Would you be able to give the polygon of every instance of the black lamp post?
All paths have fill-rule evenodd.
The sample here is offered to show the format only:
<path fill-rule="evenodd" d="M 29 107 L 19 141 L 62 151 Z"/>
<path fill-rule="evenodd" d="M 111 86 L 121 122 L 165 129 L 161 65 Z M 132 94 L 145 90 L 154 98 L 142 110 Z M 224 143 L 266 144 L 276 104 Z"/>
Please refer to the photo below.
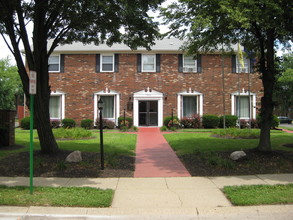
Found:
<path fill-rule="evenodd" d="M 103 102 L 100 97 L 98 104 L 99 113 L 100 125 L 100 146 L 101 162 L 101 169 L 104 170 L 104 156 L 103 141 L 103 125 L 102 114 L 103 106 Z"/>

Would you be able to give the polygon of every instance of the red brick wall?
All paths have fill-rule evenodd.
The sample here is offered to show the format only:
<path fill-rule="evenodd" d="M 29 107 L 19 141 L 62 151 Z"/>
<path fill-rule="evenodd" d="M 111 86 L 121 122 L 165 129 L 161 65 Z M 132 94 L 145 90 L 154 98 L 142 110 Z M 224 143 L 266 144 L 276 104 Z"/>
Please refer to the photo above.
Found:
<path fill-rule="evenodd" d="M 204 104 L 203 108 L 204 114 L 212 114 L 223 115 L 222 71 L 221 60 L 221 55 L 202 55 L 202 73 L 178 73 L 178 54 L 161 54 L 161 69 L 160 73 L 153 73 L 137 72 L 137 54 L 120 54 L 119 59 L 119 73 L 107 73 L 101 72 L 96 74 L 95 67 L 95 54 L 82 55 L 70 54 L 65 54 L 65 69 L 64 73 L 50 73 L 50 79 L 52 90 L 58 90 L 66 93 L 66 107 L 65 118 L 74 118 L 78 122 L 84 119 L 89 118 L 93 119 L 94 113 L 93 93 L 109 88 L 120 93 L 120 113 L 123 114 L 123 109 L 126 108 L 129 98 L 133 93 L 149 87 L 167 95 L 164 101 L 164 116 L 171 115 L 171 108 L 177 108 L 177 93 L 181 92 L 190 88 L 203 94 L 203 98 Z M 231 73 L 232 68 L 231 57 L 225 57 L 224 63 L 225 67 L 225 86 L 226 114 L 231 114 L 231 93 L 238 91 L 238 79 L 240 83 L 240 89 L 248 90 L 248 74 L 242 73 L 241 74 Z M 258 106 L 262 95 L 261 91 L 262 87 L 259 74 L 250 74 L 251 80 L 251 92 L 256 93 L 257 102 Z M 132 111 L 127 111 L 127 116 L 132 116 Z"/>

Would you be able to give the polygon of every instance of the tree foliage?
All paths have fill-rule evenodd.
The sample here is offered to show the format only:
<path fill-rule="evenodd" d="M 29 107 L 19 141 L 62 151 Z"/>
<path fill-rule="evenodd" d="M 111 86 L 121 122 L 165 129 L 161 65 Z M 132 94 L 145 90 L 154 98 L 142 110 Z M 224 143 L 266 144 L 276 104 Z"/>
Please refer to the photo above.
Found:
<path fill-rule="evenodd" d="M 21 95 L 23 94 L 21 81 L 17 72 L 17 67 L 10 64 L 10 61 L 8 57 L 0 60 L 0 109 L 11 110 L 15 109 L 15 99 L 17 95 Z"/>
<path fill-rule="evenodd" d="M 261 128 L 260 140 L 257 148 L 262 151 L 271 151 L 270 134 L 270 122 L 272 117 L 273 105 L 273 91 L 275 79 L 277 72 L 275 64 L 275 46 L 277 43 L 289 46 L 289 41 L 293 39 L 293 6 L 292 0 L 192 0 L 179 0 L 166 8 L 162 8 L 162 15 L 166 23 L 169 24 L 170 30 L 169 35 L 179 37 L 186 40 L 185 48 L 191 53 L 197 53 L 200 51 L 209 51 L 221 48 L 223 45 L 228 46 L 239 42 L 245 47 L 247 51 L 253 52 L 258 58 L 258 70 L 261 74 L 263 85 L 263 96 L 261 100 L 261 115 L 263 122 Z"/>
<path fill-rule="evenodd" d="M 142 0 L 82 0 L 78 1 L 66 0 L 0 0 L 0 32 L 4 39 L 7 43 L 15 58 L 19 71 L 19 73 L 28 102 L 29 100 L 29 75 L 25 65 L 21 57 L 20 45 L 22 44 L 24 49 L 28 69 L 36 71 L 37 75 L 37 93 L 35 96 L 35 116 L 37 123 L 38 136 L 40 140 L 41 148 L 44 153 L 54 153 L 58 152 L 58 146 L 55 140 L 50 126 L 49 107 L 50 90 L 48 68 L 48 58 L 58 45 L 78 41 L 85 43 L 93 42 L 99 44 L 104 42 L 110 45 L 116 43 L 122 42 L 134 49 L 139 46 L 150 48 L 155 39 L 160 34 L 156 23 L 146 13 L 151 9 L 155 10 L 163 0 L 152 0 L 148 1 Z M 32 46 L 28 36 L 27 23 L 33 23 Z M 48 46 L 48 39 L 53 39 L 52 45 Z"/>
<path fill-rule="evenodd" d="M 289 113 L 293 111 L 293 58 L 293 53 L 289 54 L 284 55 L 282 61 L 281 59 L 280 68 L 281 72 L 277 79 L 275 88 L 274 93 L 277 105 L 276 107 L 278 111 L 279 111 L 284 115 L 288 116 L 288 112 Z"/>

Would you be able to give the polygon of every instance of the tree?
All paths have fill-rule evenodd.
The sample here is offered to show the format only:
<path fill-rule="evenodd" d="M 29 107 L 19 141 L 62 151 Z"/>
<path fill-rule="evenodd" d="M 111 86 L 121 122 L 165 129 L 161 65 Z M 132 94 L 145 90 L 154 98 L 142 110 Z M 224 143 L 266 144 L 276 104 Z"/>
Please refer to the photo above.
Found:
<path fill-rule="evenodd" d="M 115 42 L 122 42 L 134 49 L 138 46 L 143 46 L 149 49 L 155 38 L 159 33 L 156 22 L 153 22 L 147 13 L 149 9 L 156 9 L 158 4 L 163 0 L 153 0 L 149 1 L 139 0 L 82 0 L 78 1 L 64 0 L 34 0 L 29 1 L 25 0 L 0 0 L 0 32 L 13 54 L 15 58 L 25 94 L 28 99 L 27 105 L 29 106 L 29 77 L 28 70 L 32 70 L 37 72 L 37 93 L 35 96 L 35 115 L 38 134 L 42 152 L 47 153 L 55 153 L 59 150 L 50 126 L 49 107 L 50 90 L 48 68 L 48 58 L 58 45 L 78 41 L 85 43 L 93 42 L 97 45 L 105 41 L 109 46 Z M 27 24 L 33 22 L 32 47 L 31 47 L 28 35 Z M 27 69 L 21 57 L 20 44 L 22 42 L 27 63 Z M 48 47 L 48 39 L 54 39 L 52 45 Z"/>
<path fill-rule="evenodd" d="M 272 118 L 273 104 L 273 91 L 275 79 L 277 72 L 275 65 L 275 45 L 278 43 L 289 47 L 289 41 L 292 40 L 293 26 L 292 20 L 293 16 L 292 6 L 293 2 L 290 0 L 196 0 L 178 0 L 178 2 L 172 4 L 167 8 L 162 9 L 162 15 L 166 24 L 169 23 L 170 30 L 169 35 L 179 37 L 186 40 L 185 48 L 191 53 L 210 51 L 214 49 L 218 49 L 223 45 L 228 46 L 239 42 L 245 47 L 247 51 L 253 51 L 258 57 L 258 72 L 260 72 L 263 85 L 263 96 L 261 99 L 261 131 L 259 143 L 257 149 L 261 151 L 271 151 L 270 132 L 270 123 Z"/>
<path fill-rule="evenodd" d="M 280 75 L 278 75 L 274 92 L 274 96 L 277 104 L 276 108 L 284 115 L 288 116 L 291 110 L 292 112 L 293 102 L 293 95 L 292 97 L 293 91 L 293 53 L 289 54 L 284 55 L 280 65 Z"/>
<path fill-rule="evenodd" d="M 10 64 L 9 58 L 8 57 L 0 60 L 0 109 L 5 110 L 12 110 L 16 108 L 15 103 L 15 99 L 17 95 L 21 95 L 23 94 L 21 82 L 17 71 L 17 67 Z"/>

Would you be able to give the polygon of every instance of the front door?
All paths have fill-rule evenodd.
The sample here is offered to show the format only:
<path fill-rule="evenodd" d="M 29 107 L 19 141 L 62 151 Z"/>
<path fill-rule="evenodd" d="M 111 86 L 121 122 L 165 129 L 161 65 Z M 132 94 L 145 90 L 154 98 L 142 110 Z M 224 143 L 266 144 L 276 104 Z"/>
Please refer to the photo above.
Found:
<path fill-rule="evenodd" d="M 158 126 L 158 101 L 139 101 L 139 126 Z"/>

